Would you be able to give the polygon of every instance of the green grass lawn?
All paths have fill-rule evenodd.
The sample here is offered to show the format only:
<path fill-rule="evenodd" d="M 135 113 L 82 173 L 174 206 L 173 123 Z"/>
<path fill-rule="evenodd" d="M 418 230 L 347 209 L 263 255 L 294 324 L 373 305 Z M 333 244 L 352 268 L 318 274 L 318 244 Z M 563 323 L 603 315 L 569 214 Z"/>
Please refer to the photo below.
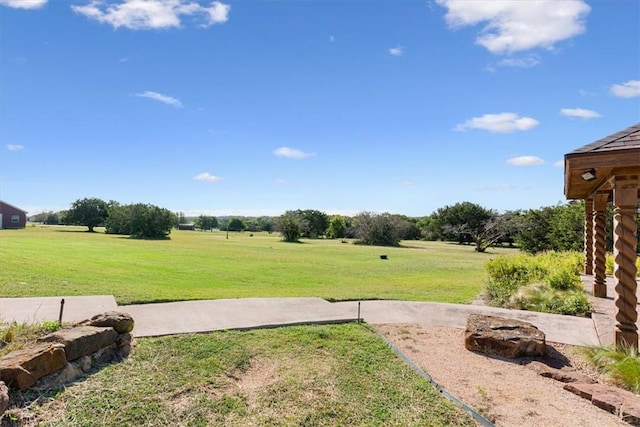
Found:
<path fill-rule="evenodd" d="M 474 426 L 472 418 L 443 397 L 434 387 L 404 364 L 374 332 L 362 324 L 335 325 L 294 327 L 242 332 L 232 331 L 137 340 L 133 353 L 126 361 L 104 367 L 88 377 L 61 390 L 26 392 L 13 395 L 9 416 L 17 421 L 28 420 L 30 425 L 75 426 L 177 426 L 251 426 Z"/>
<path fill-rule="evenodd" d="M 482 289 L 486 279 L 483 264 L 495 255 L 512 252 L 507 249 L 491 249 L 486 253 L 476 253 L 473 247 L 440 242 L 409 241 L 399 248 L 370 247 L 343 243 L 339 240 L 306 240 L 298 244 L 282 242 L 278 234 L 256 233 L 230 233 L 228 241 L 224 232 L 173 231 L 169 240 L 136 240 L 121 236 L 85 232 L 83 227 L 36 227 L 19 230 L 0 230 L 0 296 L 13 297 L 111 294 L 122 304 L 178 300 L 254 297 L 319 297 L 331 300 L 382 299 L 418 300 L 463 303 L 471 301 Z M 380 254 L 388 254 L 388 260 L 380 260 Z"/>

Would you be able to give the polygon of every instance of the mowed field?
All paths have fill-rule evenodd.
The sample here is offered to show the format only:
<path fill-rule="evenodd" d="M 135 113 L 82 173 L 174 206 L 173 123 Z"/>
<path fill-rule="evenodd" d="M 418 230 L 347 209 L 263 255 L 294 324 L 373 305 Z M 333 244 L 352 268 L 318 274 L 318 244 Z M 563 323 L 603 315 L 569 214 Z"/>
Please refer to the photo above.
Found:
<path fill-rule="evenodd" d="M 484 263 L 497 255 L 513 253 L 513 249 L 490 249 L 485 253 L 476 253 L 473 247 L 442 242 L 407 241 L 399 248 L 361 246 L 339 240 L 304 240 L 300 243 L 284 243 L 277 233 L 230 233 L 227 240 L 225 232 L 172 231 L 170 240 L 137 240 L 121 236 L 85 232 L 86 227 L 33 226 L 22 230 L 0 230 L 0 296 L 11 297 L 97 295 L 114 295 L 119 304 L 144 303 L 164 301 L 253 297 L 319 297 L 329 300 L 399 299 L 460 303 L 470 302 L 480 293 L 486 280 Z M 379 259 L 382 254 L 387 255 L 387 260 Z"/>

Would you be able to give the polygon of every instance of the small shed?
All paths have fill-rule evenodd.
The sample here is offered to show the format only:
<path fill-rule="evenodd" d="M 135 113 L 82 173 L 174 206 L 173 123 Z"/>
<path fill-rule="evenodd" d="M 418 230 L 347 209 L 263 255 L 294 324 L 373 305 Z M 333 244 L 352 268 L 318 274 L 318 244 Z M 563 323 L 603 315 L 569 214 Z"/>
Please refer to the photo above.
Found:
<path fill-rule="evenodd" d="M 181 230 L 187 230 L 194 231 L 195 229 L 195 224 L 193 223 L 181 223 L 178 225 L 178 229 Z"/>
<path fill-rule="evenodd" d="M 9 204 L 3 201 L 0 201 L 0 229 L 18 229 L 26 227 L 27 217 L 27 212 L 19 208 Z"/>
<path fill-rule="evenodd" d="M 613 232 L 614 245 L 615 321 L 615 344 L 627 344 L 638 348 L 637 307 L 637 269 L 636 265 L 637 251 L 637 219 L 640 196 L 640 123 L 577 149 L 565 155 L 565 179 L 564 186 L 565 196 L 569 199 L 585 199 L 585 222 L 584 233 L 585 260 L 584 273 L 593 276 L 593 296 L 607 298 L 606 273 L 606 212 L 608 203 L 612 203 L 614 211 Z"/>

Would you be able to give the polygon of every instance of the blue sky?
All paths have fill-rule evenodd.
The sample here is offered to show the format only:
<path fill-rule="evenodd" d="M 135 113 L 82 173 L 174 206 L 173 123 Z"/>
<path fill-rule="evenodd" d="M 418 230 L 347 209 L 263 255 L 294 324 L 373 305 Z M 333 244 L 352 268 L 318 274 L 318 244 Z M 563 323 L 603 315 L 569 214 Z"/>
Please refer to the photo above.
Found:
<path fill-rule="evenodd" d="M 488 0 L 108 0 L 0 0 L 0 199 L 31 212 L 66 209 L 76 198 L 95 197 L 127 203 L 150 203 L 189 215 L 278 215 L 289 209 L 319 209 L 328 213 L 387 212 L 423 217 L 444 206 L 467 200 L 498 211 L 535 208 L 563 202 L 563 154 L 640 122 L 640 3 L 636 0 Z"/>

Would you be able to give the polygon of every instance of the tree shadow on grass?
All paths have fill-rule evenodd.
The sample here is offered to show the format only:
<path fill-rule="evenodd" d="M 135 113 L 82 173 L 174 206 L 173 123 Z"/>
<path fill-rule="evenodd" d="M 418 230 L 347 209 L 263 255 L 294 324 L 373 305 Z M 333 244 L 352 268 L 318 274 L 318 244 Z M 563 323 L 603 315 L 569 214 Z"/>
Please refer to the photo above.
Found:
<path fill-rule="evenodd" d="M 169 236 L 153 238 L 138 237 L 127 235 L 120 235 L 113 237 L 116 239 L 128 240 L 145 241 L 170 241 L 171 237 Z"/>

